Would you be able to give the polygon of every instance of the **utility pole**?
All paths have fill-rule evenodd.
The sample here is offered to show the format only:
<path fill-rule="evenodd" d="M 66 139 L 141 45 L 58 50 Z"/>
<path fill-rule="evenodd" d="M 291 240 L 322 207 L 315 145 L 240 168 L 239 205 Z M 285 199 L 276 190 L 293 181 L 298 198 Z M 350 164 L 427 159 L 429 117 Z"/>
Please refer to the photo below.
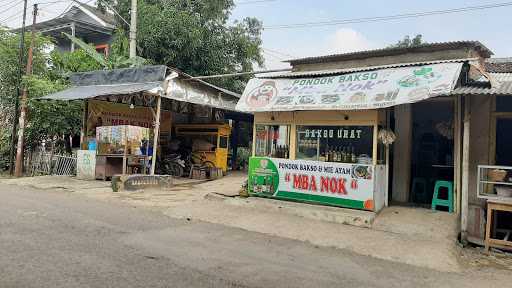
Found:
<path fill-rule="evenodd" d="M 136 40 L 137 28 L 137 0 L 131 0 L 130 24 L 129 39 L 130 43 L 129 50 L 129 57 L 132 58 L 136 57 L 136 50 L 137 44 Z"/>
<path fill-rule="evenodd" d="M 19 99 L 21 95 L 21 84 L 22 72 L 24 60 L 24 46 L 25 26 L 27 6 L 27 0 L 24 0 L 24 6 L 21 30 L 20 34 L 19 47 L 19 51 L 18 82 L 16 87 L 17 93 L 15 101 L 14 114 L 13 121 L 12 125 L 13 125 L 11 137 L 10 149 L 9 162 L 9 171 L 10 175 L 13 175 L 14 169 L 14 156 L 16 147 L 15 143 L 17 138 L 17 123 L 19 115 Z"/>
<path fill-rule="evenodd" d="M 26 123 L 27 113 L 28 89 L 27 85 L 24 85 L 21 100 L 19 122 L 19 128 L 16 158 L 15 175 L 17 177 L 21 177 L 23 172 L 24 146 L 24 132 Z M 38 10 L 38 4 L 34 4 L 33 11 L 33 21 L 31 29 L 31 39 L 30 46 L 28 52 L 28 56 L 26 70 L 26 75 L 30 76 L 32 73 L 33 51 L 35 42 L 35 29 L 36 21 Z"/>

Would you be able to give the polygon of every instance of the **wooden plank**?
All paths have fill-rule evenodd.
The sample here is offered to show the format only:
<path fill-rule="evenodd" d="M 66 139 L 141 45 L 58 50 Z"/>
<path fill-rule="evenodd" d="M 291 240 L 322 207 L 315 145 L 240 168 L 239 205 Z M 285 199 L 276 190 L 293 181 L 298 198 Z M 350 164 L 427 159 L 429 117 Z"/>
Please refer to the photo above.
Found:
<path fill-rule="evenodd" d="M 455 204 L 455 210 L 456 214 L 460 215 L 461 205 L 461 158 L 461 134 L 462 104 L 462 96 L 458 95 L 455 102 L 454 123 L 454 178 Z"/>
<path fill-rule="evenodd" d="M 461 202 L 461 240 L 463 243 L 467 242 L 467 234 L 469 202 L 469 171 L 470 133 L 470 98 L 466 96 L 465 101 L 464 117 L 463 126 L 462 161 Z"/>
<path fill-rule="evenodd" d="M 489 252 L 490 242 L 490 236 L 492 217 L 492 212 L 493 212 L 490 205 L 489 204 L 487 211 L 487 221 L 486 225 L 485 242 L 485 251 Z"/>
<path fill-rule="evenodd" d="M 393 146 L 394 152 L 393 159 L 392 200 L 399 202 L 407 202 L 409 198 L 410 185 L 411 169 L 412 136 L 412 109 L 411 104 L 407 104 L 403 105 L 395 106 L 395 130 L 397 138 Z"/>

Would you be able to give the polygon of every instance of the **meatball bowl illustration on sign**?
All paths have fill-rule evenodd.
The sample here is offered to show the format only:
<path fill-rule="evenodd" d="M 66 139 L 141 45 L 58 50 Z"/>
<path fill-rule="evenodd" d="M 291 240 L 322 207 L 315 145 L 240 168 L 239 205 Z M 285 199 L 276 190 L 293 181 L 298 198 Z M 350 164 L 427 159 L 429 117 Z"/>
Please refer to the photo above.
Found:
<path fill-rule="evenodd" d="M 277 89 L 274 81 L 265 81 L 259 86 L 252 90 L 249 94 L 247 98 L 247 105 L 254 108 L 263 107 L 269 104 L 273 98 L 277 96 Z"/>

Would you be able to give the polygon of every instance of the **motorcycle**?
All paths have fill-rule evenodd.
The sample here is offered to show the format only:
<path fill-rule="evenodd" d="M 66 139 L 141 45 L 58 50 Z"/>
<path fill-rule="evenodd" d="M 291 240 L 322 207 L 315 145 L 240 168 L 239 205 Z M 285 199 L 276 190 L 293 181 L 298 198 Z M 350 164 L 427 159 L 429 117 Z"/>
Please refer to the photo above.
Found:
<path fill-rule="evenodd" d="M 177 177 L 181 177 L 183 176 L 186 164 L 185 160 L 181 159 L 181 155 L 177 154 L 170 154 L 165 158 L 160 161 L 160 174 L 171 175 Z"/>

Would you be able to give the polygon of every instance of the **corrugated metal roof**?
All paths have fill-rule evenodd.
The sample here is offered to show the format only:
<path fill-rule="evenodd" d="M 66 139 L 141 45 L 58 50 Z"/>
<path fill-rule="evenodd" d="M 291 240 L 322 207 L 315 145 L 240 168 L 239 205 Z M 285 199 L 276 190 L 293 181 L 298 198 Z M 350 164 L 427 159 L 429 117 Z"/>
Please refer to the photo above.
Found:
<path fill-rule="evenodd" d="M 292 72 L 280 72 L 260 74 L 257 75 L 257 78 L 292 78 L 303 77 L 320 76 L 324 76 L 342 74 L 383 69 L 404 67 L 425 65 L 443 63 L 470 62 L 478 60 L 477 58 L 467 58 L 463 59 L 439 60 L 433 61 L 429 61 L 406 63 L 402 63 L 374 66 L 360 67 L 340 69 L 330 69 L 314 71 Z"/>
<path fill-rule="evenodd" d="M 326 56 L 309 57 L 289 60 L 285 61 L 294 65 L 298 64 L 317 63 L 335 61 L 339 61 L 383 56 L 398 55 L 406 53 L 425 52 L 430 52 L 449 49 L 472 48 L 481 51 L 484 57 L 490 57 L 494 53 L 479 41 L 452 41 L 450 42 L 427 43 L 412 47 L 408 47 L 404 48 L 396 47 L 371 50 L 353 52 L 349 53 L 325 55 Z"/>
<path fill-rule="evenodd" d="M 454 95 L 512 95 L 512 81 L 508 81 L 504 82 L 500 82 L 497 87 L 489 88 L 466 86 L 456 88 L 449 94 Z"/>
<path fill-rule="evenodd" d="M 507 73 L 512 72 L 512 57 L 507 57 L 505 58 L 492 58 L 486 59 L 485 65 L 486 71 L 496 73 Z"/>
<path fill-rule="evenodd" d="M 499 82 L 505 82 L 512 81 L 512 73 L 489 73 L 489 77 L 490 76 L 492 80 Z"/>

